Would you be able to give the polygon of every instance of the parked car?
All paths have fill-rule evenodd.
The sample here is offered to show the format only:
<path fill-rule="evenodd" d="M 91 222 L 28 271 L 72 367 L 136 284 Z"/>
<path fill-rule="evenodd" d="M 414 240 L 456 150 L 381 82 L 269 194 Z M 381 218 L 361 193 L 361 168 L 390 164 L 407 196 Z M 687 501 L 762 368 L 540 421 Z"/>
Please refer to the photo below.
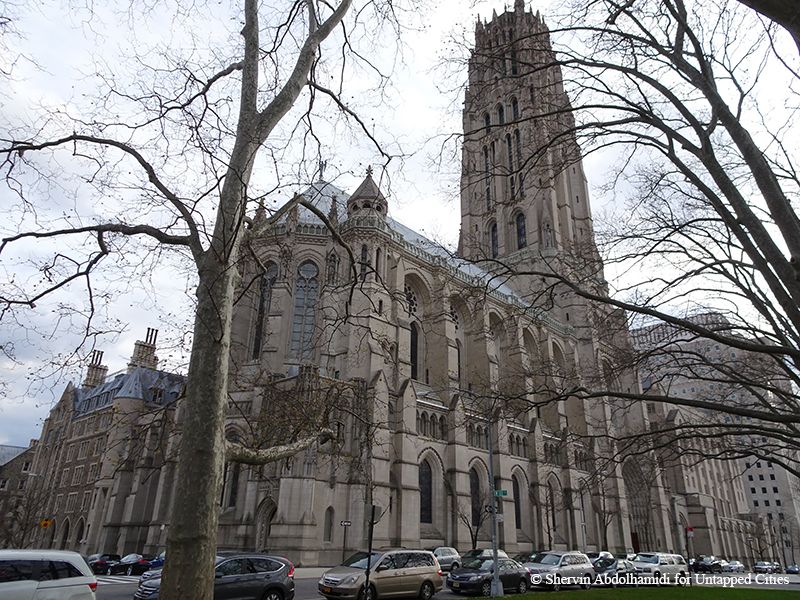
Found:
<path fill-rule="evenodd" d="M 493 553 L 492 549 L 473 549 L 461 554 L 462 564 L 466 564 L 466 561 L 476 558 L 493 558 Z M 497 552 L 498 558 L 509 558 L 506 552 L 498 548 Z"/>
<path fill-rule="evenodd" d="M 718 557 L 711 555 L 704 555 L 706 556 L 701 556 L 694 562 L 694 571 L 700 573 L 719 573 L 723 572 L 723 562 Z"/>
<path fill-rule="evenodd" d="M 800 567 L 796 564 L 791 565 L 787 566 L 786 570 L 786 574 L 800 574 Z"/>
<path fill-rule="evenodd" d="M 783 569 L 780 564 L 781 563 L 775 562 L 772 563 L 773 567 L 773 573 L 783 573 Z"/>
<path fill-rule="evenodd" d="M 95 592 L 97 585 L 97 579 L 83 558 L 77 552 L 44 550 L 0 550 L 0 597 L 4 600 L 96 600 Z"/>
<path fill-rule="evenodd" d="M 238 600 L 293 600 L 295 592 L 294 567 L 290 561 L 284 558 L 270 555 L 242 553 L 216 557 L 215 567 L 214 596 L 215 600 L 234 598 Z M 151 578 L 140 583 L 134 596 L 134 600 L 158 600 L 162 577 Z"/>
<path fill-rule="evenodd" d="M 451 572 L 447 577 L 446 586 L 455 594 L 470 593 L 477 594 L 490 597 L 494 562 L 492 558 L 473 558 L 465 562 L 464 566 Z M 523 593 L 527 592 L 530 584 L 530 572 L 518 562 L 508 558 L 498 558 L 498 577 L 504 591 Z"/>
<path fill-rule="evenodd" d="M 163 551 L 150 561 L 149 567 L 151 570 L 155 569 L 159 569 L 163 567 L 165 560 L 166 555 L 166 551 Z"/>
<path fill-rule="evenodd" d="M 598 552 L 586 552 L 584 553 L 590 560 L 593 564 L 599 559 L 602 558 L 611 559 L 615 558 L 613 554 L 607 551 L 600 551 Z"/>
<path fill-rule="evenodd" d="M 555 590 L 559 590 L 564 586 L 579 585 L 585 589 L 590 588 L 595 578 L 595 572 L 590 560 L 585 554 L 578 552 L 549 551 L 536 554 L 531 561 L 524 564 L 531 574 L 540 576 L 538 583 L 532 580 L 536 585 L 550 587 Z"/>
<path fill-rule="evenodd" d="M 664 578 L 668 581 L 673 582 L 677 581 L 679 575 L 683 581 L 689 571 L 689 566 L 682 556 L 673 554 L 653 552 L 640 552 L 634 558 L 632 562 L 641 578 L 650 577 L 657 580 Z"/>
<path fill-rule="evenodd" d="M 451 547 L 437 547 L 431 550 L 437 559 L 442 570 L 450 570 L 461 567 L 462 560 L 457 550 Z"/>
<path fill-rule="evenodd" d="M 140 575 L 150 569 L 150 562 L 153 557 L 147 557 L 140 554 L 133 553 L 125 556 L 117 563 L 109 567 L 109 575 Z"/>
<path fill-rule="evenodd" d="M 744 564 L 737 560 L 733 560 L 728 562 L 724 567 L 723 570 L 727 572 L 733 572 L 744 573 L 746 569 Z"/>
<path fill-rule="evenodd" d="M 140 576 L 139 580 L 139 584 L 145 581 L 156 577 L 160 578 L 162 576 L 163 568 L 157 568 L 159 569 L 154 569 L 146 571 Z"/>
<path fill-rule="evenodd" d="M 392 597 L 418 597 L 422 600 L 429 600 L 436 593 L 442 589 L 442 572 L 436 557 L 430 551 L 400 549 L 375 551 L 371 554 L 364 552 L 357 552 L 340 565 L 324 573 L 318 583 L 318 592 L 329 599 L 344 600 L 350 599 L 369 600 Z M 368 590 L 364 590 L 365 576 L 368 563 L 370 567 L 370 582 Z"/>
<path fill-rule="evenodd" d="M 593 563 L 594 570 L 597 575 L 596 583 L 604 584 L 607 580 L 610 587 L 617 587 L 617 585 L 638 585 L 638 575 L 635 567 L 632 562 L 624 559 L 611 558 L 605 557 L 599 557 Z"/>
<path fill-rule="evenodd" d="M 773 563 L 764 561 L 759 561 L 754 564 L 753 571 L 755 573 L 769 574 L 774 572 L 774 567 Z"/>
<path fill-rule="evenodd" d="M 93 554 L 87 557 L 86 561 L 88 565 L 92 570 L 94 574 L 106 575 L 109 574 L 110 567 L 115 564 L 118 563 L 121 557 L 117 554 L 111 554 L 107 553 L 105 554 Z"/>

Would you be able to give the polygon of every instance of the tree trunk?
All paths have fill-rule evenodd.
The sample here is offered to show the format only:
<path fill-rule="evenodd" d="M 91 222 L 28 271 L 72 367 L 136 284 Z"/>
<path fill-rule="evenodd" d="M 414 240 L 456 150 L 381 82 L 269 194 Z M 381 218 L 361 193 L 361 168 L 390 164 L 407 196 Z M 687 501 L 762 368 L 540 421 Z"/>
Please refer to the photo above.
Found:
<path fill-rule="evenodd" d="M 225 453 L 224 424 L 227 395 L 231 318 L 235 270 L 210 252 L 200 270 L 200 280 L 197 290 L 198 299 L 192 350 L 187 380 L 186 397 L 181 408 L 181 438 L 176 489 L 168 540 L 169 561 L 165 566 L 161 598 L 168 599 L 212 600 L 214 585 L 214 562 L 218 535 L 218 504 Z"/>

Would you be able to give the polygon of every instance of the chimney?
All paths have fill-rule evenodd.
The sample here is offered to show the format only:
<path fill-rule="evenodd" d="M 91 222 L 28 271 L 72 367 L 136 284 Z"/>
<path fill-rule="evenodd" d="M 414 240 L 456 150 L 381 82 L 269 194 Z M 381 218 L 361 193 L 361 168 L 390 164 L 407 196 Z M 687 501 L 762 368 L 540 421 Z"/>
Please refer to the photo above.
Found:
<path fill-rule="evenodd" d="M 101 364 L 103 356 L 103 351 L 95 350 L 91 352 L 90 363 L 88 366 L 85 379 L 83 383 L 83 387 L 90 388 L 96 387 L 104 382 L 108 371 L 108 367 Z"/>
<path fill-rule="evenodd" d="M 134 346 L 134 350 L 128 365 L 128 373 L 131 373 L 135 368 L 140 367 L 157 369 L 158 359 L 155 353 L 156 349 L 156 342 L 158 333 L 158 329 L 148 328 L 145 341 L 137 340 Z"/>

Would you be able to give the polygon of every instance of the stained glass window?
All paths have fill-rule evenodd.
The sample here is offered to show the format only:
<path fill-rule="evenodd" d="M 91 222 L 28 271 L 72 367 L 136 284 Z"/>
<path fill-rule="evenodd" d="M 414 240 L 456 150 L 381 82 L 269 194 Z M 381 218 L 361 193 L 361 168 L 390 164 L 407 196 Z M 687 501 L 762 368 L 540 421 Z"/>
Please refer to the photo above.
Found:
<path fill-rule="evenodd" d="M 432 496 L 432 471 L 430 465 L 426 459 L 420 464 L 419 471 L 420 507 L 420 523 L 433 523 L 432 512 L 433 507 Z"/>
<path fill-rule="evenodd" d="M 302 360 L 311 359 L 313 352 L 313 339 L 315 323 L 315 315 L 319 284 L 318 279 L 318 267 L 311 261 L 304 263 L 299 267 L 295 286 L 294 303 L 294 312 L 290 350 L 293 356 Z"/>

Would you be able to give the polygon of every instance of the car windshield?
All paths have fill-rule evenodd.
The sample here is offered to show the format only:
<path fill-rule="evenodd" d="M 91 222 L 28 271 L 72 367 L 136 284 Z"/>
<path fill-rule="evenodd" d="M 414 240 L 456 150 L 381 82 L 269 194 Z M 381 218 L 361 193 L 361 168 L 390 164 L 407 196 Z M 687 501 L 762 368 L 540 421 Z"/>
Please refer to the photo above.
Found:
<path fill-rule="evenodd" d="M 519 562 L 527 562 L 530 558 L 530 554 L 526 553 L 522 553 L 524 554 L 518 554 L 514 556 L 513 555 L 513 560 L 515 560 Z"/>
<path fill-rule="evenodd" d="M 585 553 L 587 557 L 591 559 L 596 558 L 600 556 L 600 553 L 598 552 L 589 552 Z"/>
<path fill-rule="evenodd" d="M 469 569 L 473 569 L 483 571 L 488 571 L 492 570 L 493 560 L 489 559 L 474 558 L 466 561 L 463 566 Z"/>
<path fill-rule="evenodd" d="M 656 564 L 660 563 L 657 555 L 649 554 L 637 554 L 634 559 L 634 562 L 639 562 Z"/>
<path fill-rule="evenodd" d="M 366 569 L 369 555 L 367 552 L 356 552 L 341 564 L 343 566 L 361 569 Z M 370 562 L 370 566 L 373 567 L 377 564 L 381 557 L 382 553 L 373 552 Z"/>
<path fill-rule="evenodd" d="M 534 556 L 532 563 L 538 563 L 548 565 L 558 565 L 560 561 L 560 555 L 547 553 L 539 553 Z"/>
<path fill-rule="evenodd" d="M 595 564 L 598 568 L 606 568 L 617 563 L 616 559 L 607 558 L 603 558 L 597 560 Z"/>

